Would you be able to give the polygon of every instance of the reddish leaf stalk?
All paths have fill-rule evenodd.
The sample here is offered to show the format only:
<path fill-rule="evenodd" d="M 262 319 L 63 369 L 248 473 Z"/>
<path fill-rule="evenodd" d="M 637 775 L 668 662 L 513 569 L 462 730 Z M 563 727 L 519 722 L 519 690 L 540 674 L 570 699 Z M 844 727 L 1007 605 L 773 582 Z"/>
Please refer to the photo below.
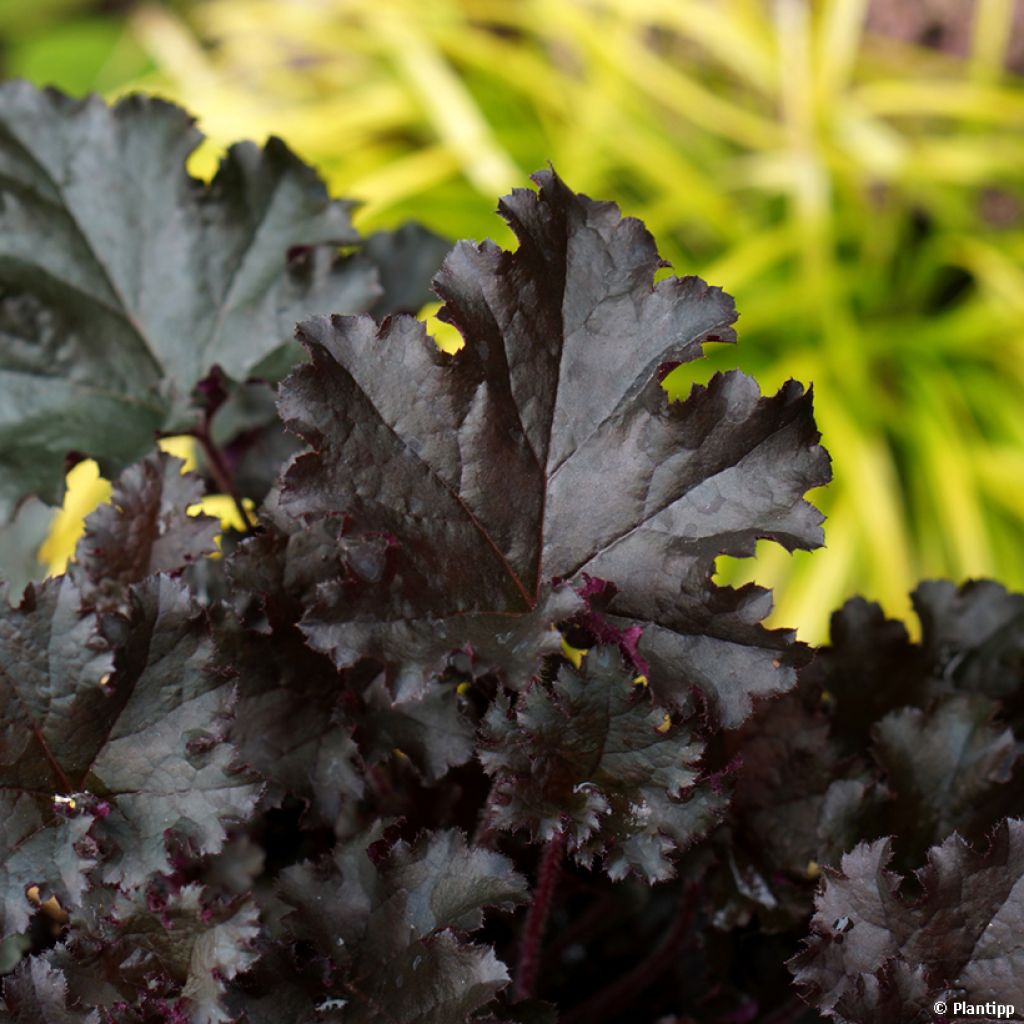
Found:
<path fill-rule="evenodd" d="M 222 454 L 209 433 L 208 424 L 204 419 L 203 424 L 192 431 L 192 436 L 200 443 L 206 457 L 210 473 L 221 492 L 230 496 L 246 529 L 251 531 L 255 526 L 234 483 L 232 474 L 225 462 Z"/>
<path fill-rule="evenodd" d="M 566 832 L 560 832 L 551 838 L 545 845 L 538 871 L 537 883 L 526 919 L 514 986 L 513 1000 L 518 1001 L 529 998 L 533 995 L 540 966 L 541 943 L 561 872 L 567 837 Z"/>
<path fill-rule="evenodd" d="M 685 886 L 675 920 L 659 946 L 647 959 L 584 1002 L 559 1018 L 561 1024 L 593 1024 L 627 1008 L 635 997 L 647 989 L 671 966 L 691 928 L 696 910 L 696 884 L 690 883 Z"/>

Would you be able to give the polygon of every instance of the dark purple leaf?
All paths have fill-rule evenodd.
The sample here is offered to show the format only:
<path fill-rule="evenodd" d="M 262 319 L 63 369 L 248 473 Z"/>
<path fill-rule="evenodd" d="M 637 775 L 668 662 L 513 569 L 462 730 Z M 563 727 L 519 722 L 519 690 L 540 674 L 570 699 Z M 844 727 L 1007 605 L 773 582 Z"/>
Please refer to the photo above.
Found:
<path fill-rule="evenodd" d="M 955 834 L 929 852 L 927 864 L 918 874 L 914 886 L 887 871 L 891 848 L 887 840 L 861 845 L 843 858 L 841 872 L 829 873 L 812 922 L 812 935 L 805 949 L 790 964 L 799 989 L 829 1018 L 847 1024 L 873 1024 L 880 1020 L 901 1024 L 928 1019 L 936 1000 L 974 1004 L 1013 1004 L 1020 996 L 1019 978 L 1024 970 L 1024 951 L 1020 939 L 1024 922 L 1024 823 L 1014 819 L 998 827 L 986 854 L 975 852 Z"/>
<path fill-rule="evenodd" d="M 223 1000 L 227 984 L 239 973 L 249 970 L 258 958 L 254 946 L 260 931 L 257 907 L 244 899 L 228 904 L 205 903 L 202 888 L 196 884 L 180 887 L 157 878 L 146 890 L 138 890 L 129 897 L 113 890 L 100 889 L 91 894 L 81 912 L 73 915 L 66 941 L 48 956 L 60 967 L 81 999 L 117 1020 L 133 1020 L 132 1009 L 142 1009 L 150 999 L 180 1008 L 182 1021 L 191 1024 L 222 1024 L 235 1019 L 225 1008 Z"/>
<path fill-rule="evenodd" d="M 526 684 L 546 650 L 541 626 L 567 618 L 581 606 L 561 581 L 581 581 L 585 573 L 617 583 L 620 592 L 608 611 L 646 626 L 640 652 L 654 664 L 653 685 L 672 703 L 687 703 L 691 685 L 703 686 L 724 725 L 737 725 L 749 710 L 751 695 L 787 689 L 794 681 L 791 634 L 761 628 L 770 598 L 757 588 L 732 592 L 709 582 L 716 556 L 752 554 L 757 538 L 770 537 L 791 548 L 819 545 L 821 517 L 801 496 L 829 479 L 829 467 L 811 417 L 810 396 L 792 381 L 773 398 L 762 398 L 754 382 L 738 373 L 720 374 L 683 404 L 670 405 L 659 384 L 659 366 L 696 359 L 708 340 L 732 341 L 733 302 L 695 277 L 652 282 L 660 262 L 650 236 L 638 221 L 622 218 L 615 206 L 572 193 L 553 173 L 538 173 L 539 193 L 517 189 L 499 207 L 521 241 L 516 253 L 461 242 L 449 256 L 434 285 L 446 303 L 440 315 L 460 329 L 468 344 L 453 357 L 440 353 L 413 318 L 321 318 L 304 322 L 298 335 L 312 357 L 282 387 L 279 409 L 287 425 L 311 446 L 287 468 L 279 501 L 299 519 L 351 515 L 357 529 L 394 536 L 399 546 L 396 567 L 383 584 L 356 600 L 344 587 L 327 587 L 303 624 L 311 642 L 345 667 L 366 655 L 386 662 L 401 688 L 436 672 L 449 653 L 466 645 L 516 687 Z M 536 619 L 518 633 L 516 619 Z"/>
<path fill-rule="evenodd" d="M 234 750 L 223 739 L 234 698 L 233 684 L 213 670 L 213 648 L 202 615 L 193 607 L 183 586 L 161 575 L 150 579 L 133 593 L 129 639 L 114 663 L 92 616 L 78 617 L 79 592 L 66 576 L 29 590 L 20 608 L 4 612 L 0 632 L 0 724 L 4 738 L 0 790 L 5 812 L 2 861 L 10 875 L 5 879 L 4 934 L 24 928 L 30 907 L 24 893 L 30 884 L 73 905 L 82 891 L 83 872 L 102 858 L 101 877 L 128 887 L 140 885 L 151 873 L 169 869 L 166 835 L 180 832 L 199 853 L 216 851 L 225 839 L 225 819 L 246 818 L 255 805 L 260 786 L 233 770 Z"/>
<path fill-rule="evenodd" d="M 158 573 L 173 573 L 217 549 L 214 540 L 220 529 L 216 520 L 206 515 L 189 516 L 186 510 L 201 499 L 205 490 L 198 476 L 182 473 L 183 461 L 157 451 L 124 471 L 114 485 L 110 503 L 102 504 L 86 519 L 84 535 L 78 545 L 69 573 L 81 589 L 84 605 L 103 611 L 128 610 L 128 587 Z"/>
<path fill-rule="evenodd" d="M 69 996 L 67 982 L 61 972 L 40 959 L 33 958 L 22 963 L 15 973 L 4 979 L 2 985 L 3 1001 L 0 1005 L 0 1021 L 11 1024 L 101 1024 L 98 1012 L 75 1008 L 73 999 Z"/>
<path fill-rule="evenodd" d="M 442 832 L 421 836 L 413 846 L 402 842 L 370 858 L 366 847 L 381 840 L 379 831 L 338 848 L 332 863 L 298 865 L 285 871 L 280 882 L 280 898 L 294 910 L 283 922 L 295 937 L 311 941 L 322 958 L 331 963 L 339 997 L 344 1000 L 344 1024 L 452 1024 L 488 1003 L 508 981 L 507 970 L 488 947 L 471 943 L 463 936 L 480 928 L 485 907 L 508 907 L 524 899 L 527 886 L 506 858 L 492 851 L 471 848 L 460 833 Z"/>
<path fill-rule="evenodd" d="M 635 685 L 615 648 L 598 648 L 587 655 L 581 672 L 564 667 L 550 687 L 539 683 L 516 696 L 514 706 L 499 696 L 486 716 L 478 747 L 479 759 L 494 782 L 488 805 L 488 819 L 494 828 L 526 831 L 540 843 L 566 832 L 569 850 L 585 865 L 599 856 L 613 881 L 633 873 L 652 882 L 673 876 L 672 855 L 701 838 L 720 817 L 728 800 L 711 781 L 700 781 L 699 761 L 704 747 L 686 725 L 673 725 L 664 709 L 653 704 L 647 691 Z"/>
<path fill-rule="evenodd" d="M 913 707 L 890 713 L 873 728 L 873 751 L 896 798 L 891 819 L 900 836 L 899 846 L 922 857 L 926 849 L 956 830 L 972 840 L 982 838 L 994 822 L 1019 802 L 1008 787 L 1021 753 L 1011 729 L 993 721 L 997 707 L 982 696 L 960 695 L 945 700 L 927 712 Z"/>

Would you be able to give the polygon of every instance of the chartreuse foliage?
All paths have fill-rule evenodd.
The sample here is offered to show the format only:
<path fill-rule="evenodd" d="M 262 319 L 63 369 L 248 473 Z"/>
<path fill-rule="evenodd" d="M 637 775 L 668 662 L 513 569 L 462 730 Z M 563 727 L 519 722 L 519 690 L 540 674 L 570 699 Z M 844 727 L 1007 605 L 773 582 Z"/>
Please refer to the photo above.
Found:
<path fill-rule="evenodd" d="M 217 180 L 204 187 L 156 158 L 192 133 L 181 111 L 139 99 L 111 109 L 18 85 L 0 91 L 3 214 L 9 223 L 0 312 L 11 331 L 0 397 L 8 440 L 3 486 L 12 503 L 42 485 L 54 493 L 69 452 L 118 465 L 110 502 L 93 511 L 66 573 L 10 591 L 0 605 L 0 1021 L 16 1024 L 508 1024 L 595 1021 L 918 1020 L 938 998 L 1009 1002 L 1024 965 L 1020 943 L 1024 599 L 993 583 L 923 584 L 915 593 L 921 641 L 861 599 L 835 613 L 831 646 L 814 651 L 764 624 L 769 592 L 714 584 L 715 558 L 748 555 L 760 539 L 794 551 L 821 543 L 821 516 L 803 495 L 830 478 L 807 391 L 793 380 L 767 396 L 742 372 L 719 373 L 672 402 L 661 383 L 675 365 L 700 362 L 706 342 L 734 342 L 732 299 L 697 278 L 666 275 L 646 228 L 543 171 L 499 205 L 519 245 L 458 243 L 433 277 L 442 317 L 466 342 L 454 355 L 440 350 L 415 316 L 304 311 L 289 349 L 281 318 L 314 301 L 415 310 L 437 239 L 411 228 L 338 256 L 343 211 L 281 145 L 233 150 Z M 70 408 L 104 388 L 116 418 L 85 431 L 52 417 L 43 436 L 17 385 Z M 203 456 L 196 474 L 156 445 L 157 433 L 188 428 Z M 195 511 L 214 491 L 238 505 L 237 530 Z M 139 171 L 111 188 L 118 153 Z M 46 129 L 19 137 L 30 110 Z"/>

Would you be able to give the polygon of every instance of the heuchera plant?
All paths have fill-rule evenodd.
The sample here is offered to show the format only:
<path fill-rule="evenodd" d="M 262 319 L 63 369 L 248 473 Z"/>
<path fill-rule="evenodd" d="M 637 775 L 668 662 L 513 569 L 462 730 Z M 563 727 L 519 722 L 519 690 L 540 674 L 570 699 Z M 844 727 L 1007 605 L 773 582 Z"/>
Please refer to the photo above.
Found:
<path fill-rule="evenodd" d="M 191 180 L 182 163 L 199 138 L 181 110 L 137 97 L 112 108 L 8 83 L 0 91 L 0 489 L 9 514 L 30 494 L 54 500 L 66 461 L 90 455 L 116 478 L 113 501 L 92 514 L 69 570 L 0 603 L 0 1020 L 29 1024 L 394 1024 L 646 1022 L 926 1021 L 936 1000 L 1013 1003 L 1024 971 L 1024 832 L 1019 738 L 1024 728 L 1024 599 L 990 583 L 925 583 L 916 594 L 921 641 L 859 599 L 834 615 L 832 645 L 815 652 L 763 624 L 771 595 L 712 582 L 718 555 L 749 556 L 765 537 L 792 549 L 821 544 L 821 517 L 803 496 L 831 475 L 804 387 L 792 381 L 768 397 L 742 372 L 719 373 L 672 404 L 659 383 L 671 367 L 701 358 L 704 343 L 734 341 L 732 299 L 694 277 L 668 277 L 644 226 L 543 172 L 499 204 L 519 247 L 461 242 L 442 261 L 439 240 L 414 226 L 360 241 L 340 204 L 280 142 L 232 147 L 211 184 Z M 433 288 L 466 345 L 444 354 L 414 315 Z M 250 522 L 239 534 L 188 510 L 209 492 L 232 494 Z M 196 476 L 154 446 L 161 434 L 194 435 L 203 458 Z"/>

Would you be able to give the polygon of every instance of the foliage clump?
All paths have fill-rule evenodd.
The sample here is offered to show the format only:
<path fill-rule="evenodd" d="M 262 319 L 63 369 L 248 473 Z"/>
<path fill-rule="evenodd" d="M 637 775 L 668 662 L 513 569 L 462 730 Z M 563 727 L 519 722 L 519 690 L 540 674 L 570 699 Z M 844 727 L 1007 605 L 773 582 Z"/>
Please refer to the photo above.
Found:
<path fill-rule="evenodd" d="M 10 241 L 0 268 L 0 317 L 16 342 L 0 356 L 0 431 L 12 442 L 1 487 L 12 503 L 55 479 L 72 450 L 120 468 L 112 504 L 94 512 L 68 573 L 29 587 L 0 608 L 0 907 L 4 977 L 0 1020 L 60 1024 L 561 1022 L 916 1019 L 937 998 L 1000 999 L 1019 961 L 1019 743 L 1024 646 L 1024 599 L 993 584 L 924 584 L 915 596 L 924 629 L 920 644 L 862 600 L 835 614 L 832 645 L 816 652 L 763 624 L 771 595 L 712 582 L 716 557 L 750 555 L 761 538 L 795 549 L 821 544 L 821 517 L 804 496 L 831 476 L 805 389 L 792 380 L 768 397 L 742 372 L 721 373 L 671 403 L 660 382 L 712 341 L 734 341 L 732 299 L 696 278 L 656 277 L 660 258 L 644 226 L 543 172 L 499 205 L 519 247 L 460 242 L 439 266 L 437 239 L 414 227 L 361 244 L 311 173 L 278 143 L 233 149 L 209 187 L 192 182 L 179 166 L 195 136 L 180 110 L 134 98 L 113 109 L 8 85 L 0 92 L 1 222 Z M 102 385 L 119 416 L 78 437 L 74 415 L 37 437 L 40 413 L 17 399 L 27 380 L 51 414 L 60 397 L 83 410 Z M 466 340 L 456 354 L 441 353 L 415 316 L 432 269 L 444 319 Z M 225 531 L 189 510 L 210 490 L 232 495 L 245 530 Z M 196 476 L 153 447 L 157 434 L 189 431 L 204 455 Z M 301 307 L 296 344 L 282 344 L 281 324 Z M 25 135 L 30 111 L 48 131 Z"/>

